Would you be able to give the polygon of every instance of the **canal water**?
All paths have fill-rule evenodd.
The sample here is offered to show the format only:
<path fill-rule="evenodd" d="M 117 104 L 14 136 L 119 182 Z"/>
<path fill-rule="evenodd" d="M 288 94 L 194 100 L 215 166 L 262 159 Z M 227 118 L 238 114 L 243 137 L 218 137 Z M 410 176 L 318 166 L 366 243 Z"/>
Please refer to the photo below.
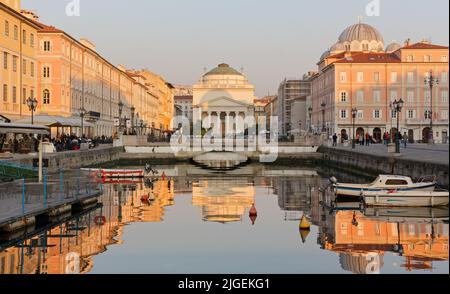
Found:
<path fill-rule="evenodd" d="M 99 199 L 99 203 L 73 215 L 62 216 L 49 223 L 30 228 L 25 232 L 0 236 L 0 274 L 33 274 L 37 273 L 60 274 L 199 274 L 211 273 L 226 274 L 272 273 L 277 274 L 343 273 L 347 274 L 436 273 L 449 273 L 448 209 L 364 209 L 355 203 L 334 203 L 326 188 L 328 176 L 334 175 L 347 180 L 363 182 L 368 180 L 341 175 L 333 171 L 321 171 L 297 168 L 250 166 L 227 173 L 213 173 L 188 165 L 154 167 L 161 173 L 151 181 L 136 180 L 102 183 L 103 194 Z M 312 226 L 309 231 L 299 229 L 300 220 L 305 215 Z M 257 217 L 248 216 L 253 204 L 257 210 Z"/>

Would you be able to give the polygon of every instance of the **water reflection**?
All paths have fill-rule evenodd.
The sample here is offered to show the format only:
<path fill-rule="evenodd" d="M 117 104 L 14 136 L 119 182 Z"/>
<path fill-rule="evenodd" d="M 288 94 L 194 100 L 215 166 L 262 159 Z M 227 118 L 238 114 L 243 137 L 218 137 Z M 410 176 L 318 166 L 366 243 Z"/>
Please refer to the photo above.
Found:
<path fill-rule="evenodd" d="M 104 195 L 100 197 L 101 205 L 46 226 L 37 227 L 34 232 L 23 232 L 19 235 L 2 236 L 0 243 L 0 274 L 69 274 L 88 273 L 93 270 L 95 256 L 107 251 L 110 246 L 124 246 L 124 234 L 127 225 L 135 223 L 155 223 L 175 221 L 176 214 L 167 214 L 181 197 L 189 197 L 198 219 L 213 224 L 236 225 L 246 222 L 266 231 L 267 237 L 276 232 L 283 232 L 287 238 L 294 235 L 303 245 L 294 244 L 299 256 L 317 250 L 326 262 L 335 262 L 344 271 L 356 273 L 380 273 L 386 265 L 386 255 L 393 256 L 397 264 L 397 271 L 432 270 L 435 262 L 448 262 L 448 209 L 373 209 L 361 210 L 357 207 L 334 211 L 329 206 L 330 196 L 318 189 L 325 183 L 324 177 L 311 176 L 237 177 L 212 178 L 206 177 L 178 177 L 144 181 L 115 182 L 104 185 Z M 305 214 L 313 226 L 311 231 L 298 230 L 297 223 Z M 279 215 L 281 210 L 283 216 L 279 218 L 279 222 L 268 225 L 266 221 L 270 215 Z M 338 257 L 331 261 L 325 259 L 324 250 L 336 253 Z M 273 199 L 275 205 L 259 207 L 263 199 Z M 254 203 L 258 211 L 258 216 L 249 214 Z M 158 230 L 160 224 L 143 233 L 151 235 L 151 230 Z M 295 223 L 297 230 L 291 230 L 290 223 Z M 314 246 L 304 251 L 303 246 Z M 235 240 L 244 243 L 249 240 Z"/>

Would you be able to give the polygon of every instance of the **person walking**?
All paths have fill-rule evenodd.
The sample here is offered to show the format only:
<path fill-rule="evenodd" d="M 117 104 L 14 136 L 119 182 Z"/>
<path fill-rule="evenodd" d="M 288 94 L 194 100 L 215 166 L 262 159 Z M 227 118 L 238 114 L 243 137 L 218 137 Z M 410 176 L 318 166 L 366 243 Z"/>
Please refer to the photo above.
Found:
<path fill-rule="evenodd" d="M 337 147 L 337 142 L 338 138 L 336 133 L 335 132 L 332 138 L 333 142 L 333 147 Z"/>
<path fill-rule="evenodd" d="M 407 146 L 408 140 L 409 139 L 407 134 L 405 131 L 402 138 L 403 138 L 404 149 L 405 148 L 406 150 Z"/>

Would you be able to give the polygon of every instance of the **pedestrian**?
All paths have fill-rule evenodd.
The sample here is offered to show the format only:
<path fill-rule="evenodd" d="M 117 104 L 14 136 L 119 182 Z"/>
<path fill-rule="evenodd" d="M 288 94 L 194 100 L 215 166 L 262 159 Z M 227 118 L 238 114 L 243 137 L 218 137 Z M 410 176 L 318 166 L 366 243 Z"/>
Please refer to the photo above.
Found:
<path fill-rule="evenodd" d="M 361 134 L 359 136 L 359 142 L 360 146 L 364 146 L 364 136 L 365 135 Z"/>
<path fill-rule="evenodd" d="M 333 147 L 337 147 L 337 142 L 338 138 L 336 133 L 335 132 L 332 138 L 333 142 Z"/>
<path fill-rule="evenodd" d="M 370 137 L 369 133 L 366 133 L 366 146 L 370 146 Z"/>
<path fill-rule="evenodd" d="M 407 133 L 405 132 L 403 135 L 403 141 L 404 147 L 406 150 L 407 146 L 407 143 L 409 138 L 408 137 Z"/>

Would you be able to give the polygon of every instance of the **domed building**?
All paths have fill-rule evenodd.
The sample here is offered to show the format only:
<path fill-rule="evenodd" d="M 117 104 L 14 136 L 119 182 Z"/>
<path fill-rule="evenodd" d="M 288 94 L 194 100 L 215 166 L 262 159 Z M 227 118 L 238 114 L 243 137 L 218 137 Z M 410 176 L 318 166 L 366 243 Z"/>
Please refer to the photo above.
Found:
<path fill-rule="evenodd" d="M 311 102 L 313 110 L 309 128 L 316 133 L 325 133 L 329 136 L 336 134 L 342 144 L 349 144 L 353 138 L 368 138 L 370 142 L 383 143 L 383 134 L 389 134 L 392 142 L 396 132 L 400 132 L 408 141 L 426 143 L 430 142 L 448 143 L 449 120 L 448 93 L 449 84 L 448 71 L 449 46 L 439 46 L 423 40 L 413 44 L 408 38 L 403 45 L 395 42 L 385 46 L 384 39 L 380 32 L 372 26 L 361 22 L 347 27 L 338 37 L 336 42 L 322 54 L 318 63 L 318 73 L 312 80 L 312 93 Z M 401 99 L 405 102 L 399 127 L 391 123 L 395 118 L 390 109 L 391 102 Z M 430 93 L 430 87 L 424 85 L 423 81 L 430 73 L 433 68 L 433 75 L 439 78 L 440 84 L 433 87 L 433 93 Z M 351 113 L 355 108 L 357 113 Z M 355 118 L 353 129 L 353 114 Z M 434 115 L 431 120 L 430 113 Z"/>
<path fill-rule="evenodd" d="M 327 51 L 322 55 L 321 60 L 322 60 L 329 56 L 345 52 L 384 52 L 384 41 L 383 37 L 377 29 L 367 24 L 362 23 L 358 23 L 350 26 L 343 31 L 340 35 L 337 42 Z"/>
<path fill-rule="evenodd" d="M 224 121 L 227 116 L 239 116 L 243 117 L 250 116 L 254 116 L 254 102 L 255 96 L 254 91 L 254 86 L 250 84 L 244 74 L 231 67 L 227 63 L 222 63 L 215 68 L 203 74 L 199 82 L 193 86 L 193 102 L 194 116 L 197 115 L 194 119 L 201 119 L 207 116 L 220 117 L 223 125 L 221 129 L 224 129 Z"/>

